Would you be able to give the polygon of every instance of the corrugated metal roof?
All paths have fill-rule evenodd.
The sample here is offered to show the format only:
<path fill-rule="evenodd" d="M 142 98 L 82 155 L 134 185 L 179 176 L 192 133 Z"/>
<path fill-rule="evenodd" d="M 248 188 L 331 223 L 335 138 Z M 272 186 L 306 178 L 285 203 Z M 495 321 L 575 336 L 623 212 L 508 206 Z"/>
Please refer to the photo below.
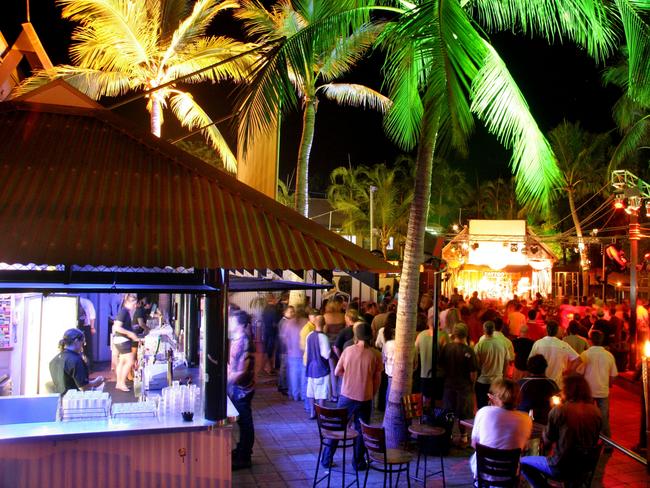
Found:
<path fill-rule="evenodd" d="M 59 107 L 13 102 L 0 105 L 0 262 L 17 263 L 218 268 L 340 269 L 347 270 L 396 271 L 391 265 L 231 177 L 150 134 L 142 131 L 107 110 Z"/>

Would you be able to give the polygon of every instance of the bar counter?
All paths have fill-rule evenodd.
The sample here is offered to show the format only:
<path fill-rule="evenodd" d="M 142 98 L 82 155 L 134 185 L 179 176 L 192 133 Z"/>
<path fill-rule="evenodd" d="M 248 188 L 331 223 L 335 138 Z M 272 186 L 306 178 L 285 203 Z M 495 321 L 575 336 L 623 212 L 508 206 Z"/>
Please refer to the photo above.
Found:
<path fill-rule="evenodd" d="M 189 423 L 178 417 L 121 418 L 60 422 L 46 422 L 0 425 L 0 487 L 25 488 L 39 487 L 64 488 L 75 486 L 97 488 L 109 487 L 132 488 L 165 487 L 172 488 L 231 487 L 231 445 L 232 429 L 229 423 L 222 425 L 199 417 Z M 233 418 L 237 411 L 229 409 L 228 416 Z"/>

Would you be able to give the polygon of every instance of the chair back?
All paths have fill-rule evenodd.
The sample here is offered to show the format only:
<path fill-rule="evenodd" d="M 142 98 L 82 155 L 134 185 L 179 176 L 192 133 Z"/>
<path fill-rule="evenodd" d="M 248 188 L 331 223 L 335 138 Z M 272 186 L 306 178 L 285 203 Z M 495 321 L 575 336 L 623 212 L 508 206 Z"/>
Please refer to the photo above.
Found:
<path fill-rule="evenodd" d="M 410 394 L 402 396 L 402 405 L 406 421 L 408 422 L 414 419 L 421 419 L 423 412 L 423 403 L 422 394 L 418 393 Z"/>
<path fill-rule="evenodd" d="M 485 487 L 508 487 L 517 488 L 519 484 L 519 464 L 521 453 L 521 448 L 507 450 L 491 448 L 477 443 L 476 448 L 477 474 L 477 484 L 478 488 Z"/>
<path fill-rule="evenodd" d="M 323 430 L 334 432 L 346 432 L 348 425 L 348 412 L 346 408 L 329 408 L 315 404 L 315 408 L 317 423 L 321 437 Z"/>
<path fill-rule="evenodd" d="M 377 427 L 368 425 L 361 421 L 362 434 L 365 446 L 365 447 L 369 453 L 374 453 L 383 456 L 385 461 L 386 451 L 386 446 L 385 429 L 382 427 Z"/>

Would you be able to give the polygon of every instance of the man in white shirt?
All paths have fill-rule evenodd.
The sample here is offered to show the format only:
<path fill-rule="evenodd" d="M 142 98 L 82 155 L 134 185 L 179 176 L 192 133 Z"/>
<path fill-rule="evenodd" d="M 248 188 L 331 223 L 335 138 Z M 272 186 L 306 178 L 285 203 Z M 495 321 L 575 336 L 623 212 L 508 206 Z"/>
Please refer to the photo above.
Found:
<path fill-rule="evenodd" d="M 548 364 L 546 375 L 550 378 L 555 381 L 561 390 L 563 383 L 563 374 L 565 370 L 570 370 L 575 369 L 581 361 L 580 357 L 570 345 L 556 337 L 560 325 L 556 321 L 550 320 L 546 323 L 547 336 L 541 339 L 537 340 L 534 344 L 529 357 L 538 354 L 543 355 Z"/>
<path fill-rule="evenodd" d="M 609 420 L 609 390 L 612 382 L 618 373 L 613 355 L 602 346 L 604 339 L 603 333 L 598 330 L 593 330 L 590 335 L 593 346 L 583 352 L 580 356 L 582 363 L 580 370 L 584 369 L 584 376 L 591 389 L 592 395 L 602 414 L 602 434 L 611 437 L 611 432 Z"/>

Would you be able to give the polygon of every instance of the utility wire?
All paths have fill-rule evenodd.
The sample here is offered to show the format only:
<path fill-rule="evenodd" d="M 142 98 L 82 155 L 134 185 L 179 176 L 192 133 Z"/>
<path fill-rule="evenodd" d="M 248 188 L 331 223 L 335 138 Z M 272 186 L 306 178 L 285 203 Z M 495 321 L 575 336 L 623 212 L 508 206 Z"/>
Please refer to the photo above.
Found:
<path fill-rule="evenodd" d="M 587 200 L 577 208 L 576 207 L 576 212 L 579 210 L 588 203 L 599 194 L 608 186 L 609 186 L 609 182 L 608 182 L 599 190 Z M 571 213 L 563 218 L 559 221 L 552 225 L 554 228 L 565 220 L 571 217 Z"/>

